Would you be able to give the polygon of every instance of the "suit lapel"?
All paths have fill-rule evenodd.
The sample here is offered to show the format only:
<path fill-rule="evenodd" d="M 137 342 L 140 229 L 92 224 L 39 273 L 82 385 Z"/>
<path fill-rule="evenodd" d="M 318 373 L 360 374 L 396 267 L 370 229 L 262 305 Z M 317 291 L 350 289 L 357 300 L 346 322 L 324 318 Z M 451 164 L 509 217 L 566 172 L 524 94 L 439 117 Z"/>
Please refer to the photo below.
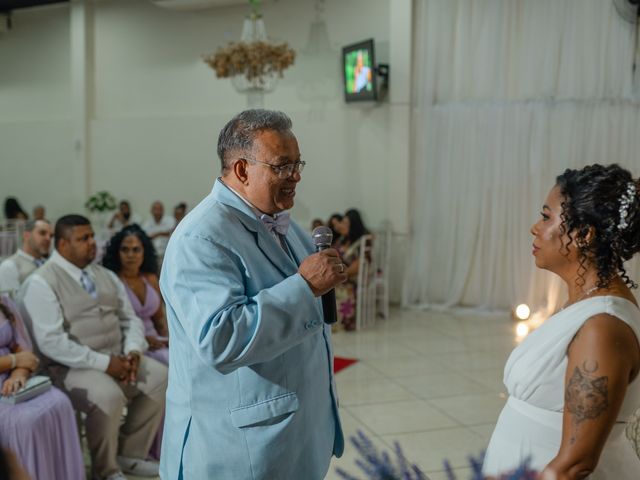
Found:
<path fill-rule="evenodd" d="M 295 260 L 296 265 L 300 265 L 301 262 L 310 254 L 292 227 L 288 231 L 286 236 L 286 240 L 288 245 Z"/>
<path fill-rule="evenodd" d="M 281 270 L 286 277 L 293 275 L 297 272 L 297 266 L 274 237 L 270 234 L 261 222 L 258 228 L 258 246 L 279 270 Z"/>
<path fill-rule="evenodd" d="M 213 192 L 214 198 L 221 203 L 231 207 L 231 211 L 247 229 L 253 234 L 257 244 L 260 249 L 276 268 L 286 277 L 293 275 L 297 272 L 297 266 L 274 237 L 268 231 L 261 221 L 257 219 L 252 209 L 233 192 L 221 182 L 217 180 L 213 188 Z"/>

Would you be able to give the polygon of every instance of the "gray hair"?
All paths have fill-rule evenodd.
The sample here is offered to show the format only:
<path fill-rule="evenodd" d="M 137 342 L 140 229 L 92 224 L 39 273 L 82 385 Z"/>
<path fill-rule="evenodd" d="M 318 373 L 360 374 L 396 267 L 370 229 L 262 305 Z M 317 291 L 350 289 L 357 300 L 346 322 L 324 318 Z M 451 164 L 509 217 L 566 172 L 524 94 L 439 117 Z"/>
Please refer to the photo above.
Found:
<path fill-rule="evenodd" d="M 240 151 L 241 152 L 251 151 L 257 133 L 267 130 L 271 130 L 283 133 L 291 133 L 292 121 L 284 112 L 261 109 L 253 109 L 241 112 L 228 122 L 221 131 L 218 139 L 217 152 L 221 162 L 222 171 L 224 172 L 230 168 L 229 158 L 231 153 Z"/>
<path fill-rule="evenodd" d="M 38 222 L 42 222 L 50 225 L 49 221 L 45 219 L 40 219 L 38 220 L 29 220 L 25 222 L 24 229 L 25 232 L 31 232 L 35 229 L 36 225 Z"/>

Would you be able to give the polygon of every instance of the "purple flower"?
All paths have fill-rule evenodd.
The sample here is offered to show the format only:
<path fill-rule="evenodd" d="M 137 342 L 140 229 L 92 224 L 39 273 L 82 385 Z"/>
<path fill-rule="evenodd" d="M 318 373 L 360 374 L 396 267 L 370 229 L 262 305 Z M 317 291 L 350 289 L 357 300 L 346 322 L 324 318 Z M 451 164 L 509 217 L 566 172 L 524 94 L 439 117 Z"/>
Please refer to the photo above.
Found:
<path fill-rule="evenodd" d="M 352 475 L 340 468 L 335 469 L 337 473 L 345 480 L 429 480 L 416 464 L 411 464 L 405 457 L 399 444 L 394 441 L 394 460 L 387 451 L 380 452 L 363 432 L 358 431 L 356 436 L 349 439 L 355 447 L 361 458 L 356 460 L 356 464 L 365 475 L 362 479 Z M 538 476 L 536 472 L 529 469 L 530 460 L 526 460 L 517 470 L 501 475 L 499 480 L 533 480 Z M 484 457 L 484 453 L 477 457 L 469 456 L 469 463 L 472 469 L 471 476 L 468 480 L 484 480 L 482 473 L 482 466 Z M 445 460 L 444 465 L 448 480 L 464 480 L 456 477 L 449 462 Z"/>

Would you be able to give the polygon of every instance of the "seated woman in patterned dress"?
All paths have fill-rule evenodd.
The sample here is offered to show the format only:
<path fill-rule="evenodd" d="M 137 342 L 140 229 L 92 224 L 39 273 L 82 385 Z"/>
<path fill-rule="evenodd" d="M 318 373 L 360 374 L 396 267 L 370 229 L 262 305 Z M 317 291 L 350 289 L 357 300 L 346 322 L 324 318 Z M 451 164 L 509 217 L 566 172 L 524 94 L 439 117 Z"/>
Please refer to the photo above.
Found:
<path fill-rule="evenodd" d="M 360 248 L 363 237 L 369 233 L 363 222 L 359 211 L 355 209 L 350 209 L 345 214 L 341 220 L 335 223 L 335 227 L 340 237 L 335 247 L 340 254 L 345 265 L 347 266 L 345 272 L 348 276 L 348 280 L 335 288 L 336 294 L 337 308 L 341 326 L 348 331 L 355 330 L 356 326 L 356 305 L 357 283 L 359 268 L 359 260 Z"/>

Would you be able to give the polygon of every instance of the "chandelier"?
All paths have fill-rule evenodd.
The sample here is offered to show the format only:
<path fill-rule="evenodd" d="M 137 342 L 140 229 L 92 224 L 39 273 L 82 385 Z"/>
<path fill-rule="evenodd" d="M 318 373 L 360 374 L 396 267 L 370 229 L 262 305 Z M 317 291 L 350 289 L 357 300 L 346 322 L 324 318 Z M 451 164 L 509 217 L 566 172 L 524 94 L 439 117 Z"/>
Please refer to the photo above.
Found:
<path fill-rule="evenodd" d="M 220 48 L 213 54 L 207 55 L 202 58 L 215 72 L 218 78 L 230 78 L 233 86 L 239 93 L 247 94 L 249 107 L 262 107 L 264 94 L 273 91 L 277 84 L 279 78 L 283 77 L 283 71 L 293 64 L 295 59 L 295 53 L 286 42 L 277 44 L 268 39 L 263 18 L 258 10 L 259 0 L 249 0 L 253 10 L 250 15 L 245 18 L 240 41 L 230 43 L 226 46 Z"/>

